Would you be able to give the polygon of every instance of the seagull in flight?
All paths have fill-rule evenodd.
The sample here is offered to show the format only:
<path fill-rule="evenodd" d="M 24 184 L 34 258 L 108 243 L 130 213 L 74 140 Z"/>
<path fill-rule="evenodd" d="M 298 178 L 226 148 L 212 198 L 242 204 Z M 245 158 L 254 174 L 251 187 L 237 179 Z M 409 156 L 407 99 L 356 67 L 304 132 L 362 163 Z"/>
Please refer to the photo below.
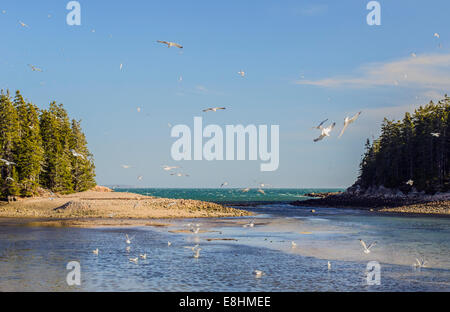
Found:
<path fill-rule="evenodd" d="M 73 149 L 70 150 L 70 151 L 74 157 L 79 157 L 85 159 L 85 156 L 79 153 L 78 153 Z"/>
<path fill-rule="evenodd" d="M 138 257 L 134 258 L 129 258 L 129 261 L 134 263 L 137 264 L 138 262 Z"/>
<path fill-rule="evenodd" d="M 439 133 L 431 133 L 432 136 L 439 138 L 441 134 Z"/>
<path fill-rule="evenodd" d="M 412 265 L 417 268 L 422 268 L 426 266 L 427 261 L 423 259 L 419 260 L 420 259 L 416 258 L 416 262 Z"/>
<path fill-rule="evenodd" d="M 344 123 L 344 127 L 341 132 L 339 136 L 339 139 L 343 135 L 347 128 L 350 124 L 356 121 L 361 114 L 363 112 L 359 112 L 354 116 L 352 118 L 348 117 L 345 118 Z"/>
<path fill-rule="evenodd" d="M 410 180 L 405 183 L 408 185 L 413 186 L 414 182 L 414 181 L 410 179 Z"/>
<path fill-rule="evenodd" d="M 43 72 L 43 71 L 42 69 L 35 66 L 31 64 L 28 64 L 28 66 L 33 70 L 31 71 Z"/>
<path fill-rule="evenodd" d="M 365 250 L 363 250 L 365 254 L 369 254 L 371 251 L 369 250 L 377 244 L 377 242 L 376 241 L 372 243 L 367 246 L 365 242 L 361 239 L 359 239 L 359 240 L 361 244 L 364 249 Z"/>
<path fill-rule="evenodd" d="M 129 234 L 125 234 L 126 238 L 126 242 L 127 244 L 131 244 L 131 240 L 134 239 L 135 236 L 134 235 L 131 239 L 128 235 Z"/>
<path fill-rule="evenodd" d="M 21 21 L 19 21 L 19 23 L 22 27 L 26 27 L 29 28 L 29 26 Z"/>
<path fill-rule="evenodd" d="M 98 248 L 94 250 L 93 249 L 93 254 L 98 255 L 99 253 L 99 249 Z"/>
<path fill-rule="evenodd" d="M 242 70 L 241 69 L 238 73 L 241 77 L 245 77 L 245 72 Z"/>
<path fill-rule="evenodd" d="M 228 186 L 229 183 L 227 182 L 223 182 L 220 187 L 221 188 L 225 187 L 223 186 Z"/>
<path fill-rule="evenodd" d="M 312 128 L 313 129 L 323 130 L 322 129 L 322 127 L 324 123 L 328 121 L 328 119 L 327 119 L 323 121 L 317 126 Z"/>
<path fill-rule="evenodd" d="M 212 112 L 217 112 L 217 110 L 224 110 L 227 108 L 223 107 L 216 107 L 214 108 L 208 108 L 203 110 L 203 112 L 214 111 Z"/>
<path fill-rule="evenodd" d="M 16 165 L 16 163 L 3 159 L 0 159 L 1 163 L 2 162 L 7 166 Z"/>
<path fill-rule="evenodd" d="M 132 167 L 129 165 L 124 165 L 126 164 L 120 166 L 123 167 L 121 168 L 128 169 Z"/>
<path fill-rule="evenodd" d="M 181 167 L 177 166 L 169 166 L 165 165 L 164 167 L 163 165 L 163 170 L 168 171 L 170 171 L 174 169 L 178 169 Z"/>
<path fill-rule="evenodd" d="M 439 33 L 434 33 L 434 35 L 433 36 L 439 39 L 440 37 Z"/>
<path fill-rule="evenodd" d="M 333 124 L 326 128 L 323 128 L 321 125 L 321 134 L 318 138 L 314 139 L 314 142 L 317 142 L 322 140 L 323 138 L 328 137 L 329 137 L 331 132 L 334 128 L 336 124 L 337 123 L 333 123 Z"/>
<path fill-rule="evenodd" d="M 168 48 L 172 47 L 176 47 L 181 49 L 184 47 L 179 44 L 172 42 L 162 41 L 158 40 L 157 42 L 160 43 L 165 44 L 169 47 Z"/>
<path fill-rule="evenodd" d="M 253 228 L 255 224 L 255 222 L 254 224 L 255 220 L 254 218 L 251 222 L 244 225 L 242 226 L 246 228 L 249 227 Z"/>

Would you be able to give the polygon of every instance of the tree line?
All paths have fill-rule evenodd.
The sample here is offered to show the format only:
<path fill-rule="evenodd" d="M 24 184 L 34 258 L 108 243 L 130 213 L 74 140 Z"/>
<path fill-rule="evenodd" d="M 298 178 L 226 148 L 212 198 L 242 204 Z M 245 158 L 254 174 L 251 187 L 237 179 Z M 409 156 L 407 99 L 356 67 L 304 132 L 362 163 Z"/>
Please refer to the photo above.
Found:
<path fill-rule="evenodd" d="M 414 114 L 406 113 L 402 121 L 389 120 L 385 118 L 382 125 L 380 137 L 372 142 L 367 140 L 365 153 L 360 165 L 360 174 L 357 184 L 364 189 L 381 186 L 398 189 L 404 192 L 409 192 L 414 188 L 418 191 L 424 191 L 429 194 L 433 194 L 437 192 L 445 192 L 450 191 L 450 98 L 445 94 L 445 98 L 436 103 L 432 102 L 415 110 Z"/>
<path fill-rule="evenodd" d="M 18 196 L 28 197 L 37 194 L 39 187 L 58 193 L 64 194 L 88 190 L 96 185 L 95 179 L 95 168 L 92 155 L 88 150 L 86 138 L 81 128 L 81 122 L 74 119 L 70 120 L 67 112 L 62 104 L 50 103 L 48 109 L 40 109 L 32 103 L 25 100 L 18 90 L 13 98 L 7 90 L 6 94 L 2 89 L 0 96 L 0 198 L 8 198 Z"/>

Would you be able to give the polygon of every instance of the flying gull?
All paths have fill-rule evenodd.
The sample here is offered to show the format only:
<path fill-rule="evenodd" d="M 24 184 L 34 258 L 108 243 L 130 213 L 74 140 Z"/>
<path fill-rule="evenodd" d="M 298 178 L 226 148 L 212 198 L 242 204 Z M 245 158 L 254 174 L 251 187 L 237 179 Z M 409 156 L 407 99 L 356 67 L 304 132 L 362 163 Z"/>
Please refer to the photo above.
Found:
<path fill-rule="evenodd" d="M 211 111 L 216 112 L 218 110 L 224 110 L 227 108 L 223 107 L 216 107 L 214 108 L 208 108 L 203 110 L 203 112 L 206 112 Z"/>
<path fill-rule="evenodd" d="M 365 242 L 361 239 L 359 240 L 361 244 L 364 249 L 364 253 L 367 254 L 368 254 L 372 251 L 369 250 L 377 244 L 377 242 L 376 241 L 372 243 L 367 246 Z"/>
<path fill-rule="evenodd" d="M 162 41 L 159 40 L 156 42 L 160 43 L 165 44 L 169 47 L 167 48 L 173 47 L 171 46 L 177 47 L 181 49 L 184 47 L 176 43 L 172 42 Z"/>
<path fill-rule="evenodd" d="M 333 123 L 333 124 L 326 128 L 323 128 L 321 125 L 321 134 L 318 138 L 314 139 L 314 142 L 317 142 L 322 140 L 323 138 L 328 137 L 329 137 L 331 132 L 334 128 L 336 124 L 337 123 Z"/>
<path fill-rule="evenodd" d="M 312 128 L 313 129 L 323 130 L 322 129 L 322 127 L 324 123 L 328 121 L 328 119 L 327 119 L 323 121 L 317 126 Z"/>
<path fill-rule="evenodd" d="M 361 114 L 363 112 L 359 112 L 354 116 L 352 118 L 346 117 L 344 121 L 344 127 L 341 132 L 339 136 L 339 139 L 343 135 L 347 128 L 350 124 L 356 121 Z"/>

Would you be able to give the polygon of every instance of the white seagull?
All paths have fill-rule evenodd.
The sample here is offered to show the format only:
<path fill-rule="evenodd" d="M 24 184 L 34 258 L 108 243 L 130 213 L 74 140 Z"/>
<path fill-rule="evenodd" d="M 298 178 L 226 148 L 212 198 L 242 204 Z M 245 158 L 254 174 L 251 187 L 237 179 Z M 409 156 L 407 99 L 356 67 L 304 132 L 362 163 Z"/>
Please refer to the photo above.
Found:
<path fill-rule="evenodd" d="M 336 125 L 336 123 L 333 123 L 333 124 L 326 128 L 323 128 L 323 126 L 320 126 L 321 134 L 318 138 L 314 139 L 314 142 L 317 142 L 322 140 L 323 138 L 328 137 L 329 137 L 331 132 L 334 128 Z"/>
<path fill-rule="evenodd" d="M 193 257 L 197 259 L 198 257 L 199 259 L 200 255 L 201 248 L 198 248 L 198 250 L 197 248 Z"/>
<path fill-rule="evenodd" d="M 331 263 L 332 262 L 328 261 L 327 266 L 328 266 L 328 270 L 331 270 Z"/>
<path fill-rule="evenodd" d="M 413 180 L 410 180 L 405 183 L 408 185 L 413 186 L 414 182 Z"/>
<path fill-rule="evenodd" d="M 98 255 L 99 253 L 99 249 L 98 248 L 94 250 L 93 249 L 93 254 Z"/>
<path fill-rule="evenodd" d="M 160 43 L 165 44 L 169 47 L 167 48 L 173 47 L 177 47 L 181 49 L 184 47 L 179 44 L 173 42 L 161 41 L 159 40 L 156 42 Z"/>
<path fill-rule="evenodd" d="M 120 166 L 123 167 L 121 168 L 128 169 L 132 167 L 129 165 L 124 164 Z"/>
<path fill-rule="evenodd" d="M 262 277 L 265 273 L 263 271 L 259 270 L 256 270 L 253 272 L 256 278 L 258 278 Z"/>
<path fill-rule="evenodd" d="M 167 244 L 168 244 L 168 246 L 169 248 L 172 244 L 169 240 Z"/>
<path fill-rule="evenodd" d="M 414 267 L 419 268 L 425 267 L 425 266 L 427 262 L 427 261 L 423 259 L 419 260 L 420 259 L 416 258 L 416 262 L 413 265 Z"/>
<path fill-rule="evenodd" d="M 376 241 L 372 243 L 368 246 L 366 244 L 362 239 L 359 239 L 360 242 L 364 249 L 365 250 L 363 250 L 365 254 L 369 254 L 371 252 L 370 249 L 378 243 Z"/>
<path fill-rule="evenodd" d="M 352 118 L 346 117 L 344 121 L 344 127 L 341 132 L 339 136 L 339 139 L 343 135 L 347 128 L 350 124 L 356 121 L 361 114 L 363 112 L 359 112 L 354 116 Z"/>
<path fill-rule="evenodd" d="M 29 28 L 29 26 L 21 21 L 19 21 L 19 23 L 22 27 L 26 27 Z"/>
<path fill-rule="evenodd" d="M 250 191 L 250 188 L 246 188 L 241 191 L 245 193 L 246 193 Z"/>
<path fill-rule="evenodd" d="M 137 264 L 138 262 L 138 257 L 134 258 L 129 258 L 129 261 Z"/>
<path fill-rule="evenodd" d="M 437 137 L 439 138 L 441 134 L 439 133 L 431 133 L 432 136 Z"/>
<path fill-rule="evenodd" d="M 293 240 L 291 243 L 292 250 L 293 248 L 294 250 L 297 246 L 297 242 L 296 244 Z"/>
<path fill-rule="evenodd" d="M 250 223 L 248 223 L 242 226 L 246 228 L 249 227 L 253 228 L 255 224 L 254 222 L 255 220 L 254 218 L 251 222 L 250 220 Z"/>
<path fill-rule="evenodd" d="M 178 169 L 181 167 L 177 166 L 169 166 L 165 165 L 164 167 L 163 165 L 163 170 L 168 171 L 170 171 L 174 169 Z"/>
<path fill-rule="evenodd" d="M 126 235 L 126 242 L 127 244 L 131 244 L 131 240 L 134 239 L 135 236 L 134 235 L 131 239 L 126 233 L 125 237 Z"/>
<path fill-rule="evenodd" d="M 142 259 L 147 259 L 147 254 L 141 254 L 140 257 Z"/>
<path fill-rule="evenodd" d="M 31 64 L 28 64 L 28 66 L 33 70 L 31 71 L 43 72 L 43 71 L 42 69 L 35 66 Z"/>
<path fill-rule="evenodd" d="M 0 159 L 1 163 L 2 162 L 7 166 L 16 165 L 16 163 L 3 159 Z"/>
<path fill-rule="evenodd" d="M 215 107 L 213 108 L 208 108 L 203 110 L 203 112 L 214 111 L 212 112 L 217 112 L 217 110 L 224 110 L 227 108 L 223 107 Z"/>
<path fill-rule="evenodd" d="M 70 150 L 70 151 L 74 157 L 79 157 L 85 159 L 85 156 L 79 153 L 78 153 L 73 149 Z"/>

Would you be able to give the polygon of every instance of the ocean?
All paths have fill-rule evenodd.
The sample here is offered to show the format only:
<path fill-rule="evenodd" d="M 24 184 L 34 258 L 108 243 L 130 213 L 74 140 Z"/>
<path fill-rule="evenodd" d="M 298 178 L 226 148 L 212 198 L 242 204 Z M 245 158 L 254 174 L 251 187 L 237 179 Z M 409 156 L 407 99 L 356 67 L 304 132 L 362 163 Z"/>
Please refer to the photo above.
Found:
<path fill-rule="evenodd" d="M 0 291 L 283 291 L 450 291 L 450 218 L 385 215 L 359 210 L 314 207 L 315 213 L 309 208 L 289 205 L 289 201 L 305 199 L 304 194 L 313 191 L 337 191 L 329 189 L 265 189 L 265 195 L 252 191 L 246 194 L 237 189 L 119 189 L 125 191 L 155 196 L 175 198 L 187 198 L 249 205 L 237 207 L 255 212 L 256 217 L 183 220 L 163 220 L 170 225 L 166 227 L 133 227 L 89 229 L 0 226 Z M 65 280 L 69 271 L 66 267 L 70 261 L 77 261 L 81 268 L 81 286 L 69 286 Z M 379 264 L 379 283 L 367 283 L 373 261 Z M 364 253 L 359 240 L 376 243 L 369 254 Z M 186 231 L 190 224 L 199 224 L 201 231 L 197 234 Z M 194 258 L 190 248 L 198 244 L 201 249 L 200 258 Z M 423 268 L 413 267 L 416 259 L 428 261 Z M 266 273 L 259 279 L 253 274 L 255 269 Z M 125 234 L 133 238 L 130 246 L 125 241 Z M 137 264 L 128 260 L 136 257 L 140 259 Z M 91 252 L 97 247 L 100 251 L 98 256 Z M 254 220 L 255 227 L 244 226 Z M 145 252 L 147 260 L 138 257 Z"/>

